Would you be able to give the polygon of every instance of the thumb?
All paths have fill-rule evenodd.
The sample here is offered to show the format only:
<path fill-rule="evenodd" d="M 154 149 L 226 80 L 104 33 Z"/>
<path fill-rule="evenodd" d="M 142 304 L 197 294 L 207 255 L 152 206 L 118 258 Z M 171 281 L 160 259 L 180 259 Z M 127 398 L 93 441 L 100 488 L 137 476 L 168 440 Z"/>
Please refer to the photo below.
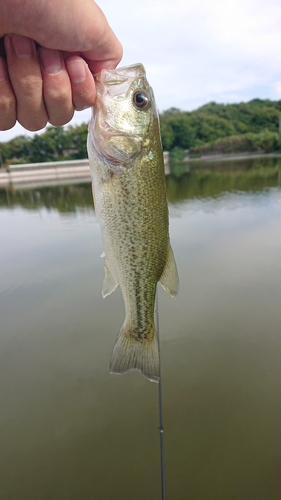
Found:
<path fill-rule="evenodd" d="M 44 47 L 73 53 L 78 52 L 86 58 L 92 71 L 99 71 L 101 67 L 114 68 L 122 58 L 122 46 L 110 27 L 102 11 L 93 0 L 60 0 L 59 6 L 57 0 L 30 0 L 26 2 L 20 2 L 12 0 L 1 0 L 3 10 L 0 6 L 0 16 L 6 18 L 6 33 L 13 33 L 23 35 L 33 39 L 40 45 Z M 13 3 L 17 3 L 17 9 L 13 8 Z"/>

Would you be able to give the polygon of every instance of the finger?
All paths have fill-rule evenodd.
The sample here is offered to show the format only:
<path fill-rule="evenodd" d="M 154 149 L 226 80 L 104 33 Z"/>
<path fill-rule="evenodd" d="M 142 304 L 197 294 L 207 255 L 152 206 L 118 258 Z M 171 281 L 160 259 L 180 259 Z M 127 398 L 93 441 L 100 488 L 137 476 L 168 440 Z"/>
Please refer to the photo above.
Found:
<path fill-rule="evenodd" d="M 73 116 L 74 110 L 72 99 L 72 92 L 70 80 L 60 51 L 49 49 L 41 48 L 39 52 L 39 58 L 41 63 L 43 82 L 43 96 L 48 115 L 48 121 L 55 126 L 61 126 L 69 122 Z"/>
<path fill-rule="evenodd" d="M 40 65 L 38 59 L 36 51 L 35 42 L 29 38 L 18 35 L 5 35 L 5 44 L 7 59 L 7 65 L 10 79 L 13 90 L 16 97 L 17 107 L 17 119 L 22 126 L 29 130 L 33 131 L 42 129 L 47 124 L 47 114 L 43 99 L 43 84 Z"/>
<path fill-rule="evenodd" d="M 54 13 L 53 2 L 35 0 L 27 2 L 29 7 L 20 11 L 21 15 L 19 19 L 19 12 L 12 16 L 8 0 L 3 5 L 3 0 L 0 3 L 0 17 L 3 24 L 8 26 L 6 33 L 20 33 L 35 40 L 43 47 L 72 52 L 80 52 L 93 65 L 89 67 L 94 72 L 100 72 L 101 66 L 110 69 L 115 68 L 122 58 L 122 46 L 110 27 L 105 16 L 97 4 L 92 0 L 60 0 L 58 10 Z M 18 2 L 24 5 L 25 2 Z"/>
<path fill-rule="evenodd" d="M 72 90 L 72 96 L 74 108 L 77 110 L 81 110 L 94 105 L 96 94 L 95 84 L 93 76 L 90 71 L 87 64 L 81 57 L 77 56 L 72 56 L 65 61 L 66 66 L 69 76 L 71 84 Z"/>
<path fill-rule="evenodd" d="M 16 102 L 14 94 L 10 84 L 5 61 L 1 56 L 0 59 L 0 130 L 2 131 L 7 130 L 13 127 L 16 121 Z"/>

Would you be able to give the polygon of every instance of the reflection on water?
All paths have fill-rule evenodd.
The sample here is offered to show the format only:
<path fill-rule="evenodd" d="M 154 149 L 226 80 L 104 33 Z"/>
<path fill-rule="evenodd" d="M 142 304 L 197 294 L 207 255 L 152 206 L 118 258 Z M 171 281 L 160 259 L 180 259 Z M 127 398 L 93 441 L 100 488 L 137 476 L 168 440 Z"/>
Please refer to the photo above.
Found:
<path fill-rule="evenodd" d="M 191 166 L 187 164 L 176 163 L 170 167 L 171 175 L 167 178 L 168 196 L 170 202 L 177 202 L 188 198 L 217 197 L 223 192 L 238 191 L 259 191 L 265 188 L 281 185 L 281 158 L 273 158 L 267 159 L 262 158 L 255 160 L 251 159 L 243 161 L 221 161 L 216 163 L 208 162 L 197 162 Z"/>
<path fill-rule="evenodd" d="M 0 216 L 1 234 L 0 257 L 0 377 L 1 479 L 0 498 L 4 500 L 156 499 L 160 497 L 157 386 L 148 382 L 138 373 L 131 372 L 121 377 L 109 375 L 107 365 L 116 336 L 124 315 L 121 293 L 117 291 L 105 300 L 101 298 L 103 271 L 100 236 L 93 209 L 90 184 L 23 191 L 0 191 Z M 262 161 L 193 166 L 188 173 L 178 164 L 167 179 L 170 214 L 171 237 L 180 273 L 181 287 L 179 298 L 175 301 L 159 289 L 166 450 L 167 497 L 176 500 L 280 500 L 281 432 L 281 317 L 280 304 L 281 282 L 281 210 L 280 167 L 276 159 Z"/>
<path fill-rule="evenodd" d="M 222 192 L 239 191 L 243 192 L 248 191 L 254 192 L 277 185 L 281 186 L 281 158 L 268 158 L 250 159 L 242 161 L 222 161 L 215 163 L 198 161 L 192 164 L 180 163 L 169 164 L 170 175 L 166 177 L 167 181 L 168 198 L 170 202 L 178 202 L 187 199 L 210 197 L 218 197 Z M 31 209 L 36 209 L 43 207 L 50 209 L 54 208 L 60 212 L 75 212 L 78 208 L 85 207 L 92 209 L 93 202 L 90 184 L 74 185 L 39 188 L 28 190 L 21 189 L 17 190 L 0 189 L 0 207 L 8 206 L 12 207 L 19 206 Z"/>

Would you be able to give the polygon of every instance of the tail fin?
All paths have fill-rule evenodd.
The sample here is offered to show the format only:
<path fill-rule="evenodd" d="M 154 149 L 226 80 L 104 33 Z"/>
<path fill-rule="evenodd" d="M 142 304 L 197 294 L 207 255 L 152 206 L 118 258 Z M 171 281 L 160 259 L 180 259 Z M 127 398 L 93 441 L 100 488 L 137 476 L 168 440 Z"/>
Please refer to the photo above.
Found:
<path fill-rule="evenodd" d="M 112 354 L 109 367 L 110 373 L 121 374 L 133 369 L 139 370 L 145 377 L 154 382 L 158 382 L 160 370 L 159 363 L 159 358 L 158 341 L 155 328 L 150 333 L 149 338 L 144 339 L 130 333 L 123 327 L 122 327 L 116 341 Z"/>

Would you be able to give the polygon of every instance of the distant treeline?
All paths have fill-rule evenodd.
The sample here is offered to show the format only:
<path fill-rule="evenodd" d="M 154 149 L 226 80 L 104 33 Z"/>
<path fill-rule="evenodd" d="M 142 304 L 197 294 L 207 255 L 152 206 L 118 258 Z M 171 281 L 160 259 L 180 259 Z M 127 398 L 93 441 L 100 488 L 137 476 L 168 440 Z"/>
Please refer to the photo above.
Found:
<path fill-rule="evenodd" d="M 255 99 L 247 103 L 229 104 L 218 104 L 214 102 L 209 103 L 191 112 L 181 111 L 173 108 L 160 114 L 162 139 L 164 150 L 170 151 L 184 149 L 188 149 L 191 154 L 205 154 L 211 152 L 227 153 L 245 151 L 263 151 L 268 152 L 281 150 L 281 142 L 279 138 L 279 118 L 281 114 L 281 101 L 275 101 Z"/>
<path fill-rule="evenodd" d="M 279 134 L 279 118 L 281 114 L 281 101 L 275 101 L 255 99 L 247 103 L 225 104 L 209 103 L 191 112 L 184 111 L 172 108 L 160 114 L 161 133 L 164 150 L 170 151 L 173 159 L 182 159 L 184 150 L 189 150 L 192 155 L 199 155 L 209 153 L 224 153 L 254 151 L 272 152 L 281 150 L 281 140 Z M 24 136 L 20 136 L 4 143 L 0 143 L 0 164 L 53 161 L 65 159 L 81 159 L 87 157 L 86 142 L 88 127 L 86 123 L 78 126 L 50 127 L 42 134 L 37 134 L 32 138 Z"/>
<path fill-rule="evenodd" d="M 33 137 L 19 136 L 5 143 L 0 143 L 0 163 L 8 165 L 12 163 L 28 163 L 79 159 L 87 158 L 87 152 L 86 145 L 88 126 L 86 123 L 78 126 L 58 127 L 48 127 L 46 131 Z"/>

